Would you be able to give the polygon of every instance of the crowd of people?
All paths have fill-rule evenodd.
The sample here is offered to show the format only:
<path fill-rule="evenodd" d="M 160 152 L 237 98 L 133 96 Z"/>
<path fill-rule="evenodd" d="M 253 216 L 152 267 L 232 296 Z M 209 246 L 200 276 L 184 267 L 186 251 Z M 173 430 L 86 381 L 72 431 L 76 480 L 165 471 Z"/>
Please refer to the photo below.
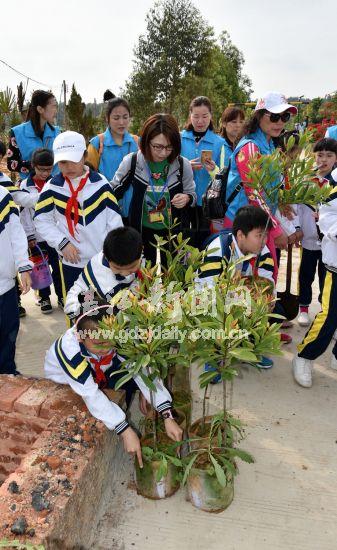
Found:
<path fill-rule="evenodd" d="M 63 384 L 69 384 L 85 401 L 92 414 L 123 437 L 126 450 L 141 456 L 138 437 L 121 409 L 110 401 L 101 390 L 104 386 L 114 387 L 120 375 L 116 373 L 123 358 L 116 355 L 104 339 L 87 337 L 91 330 L 97 329 L 111 300 L 123 288 L 131 288 L 136 284 L 143 259 L 156 263 L 156 235 L 166 237 L 172 220 L 177 220 L 176 231 L 182 231 L 194 247 L 215 249 L 206 259 L 197 276 L 197 283 L 212 286 L 223 269 L 223 258 L 253 256 L 253 260 L 236 264 L 243 276 L 255 274 L 269 280 L 276 290 L 280 252 L 290 245 L 301 246 L 301 260 L 298 274 L 300 307 L 297 322 L 309 328 L 293 361 L 294 379 L 303 387 L 311 387 L 313 361 L 326 350 L 337 328 L 337 168 L 337 135 L 333 126 L 313 147 L 318 185 L 330 185 L 331 191 L 328 202 L 315 208 L 305 204 L 293 205 L 280 213 L 276 195 L 274 204 L 251 187 L 248 164 L 253 157 L 272 154 L 276 147 L 283 147 L 290 134 L 294 140 L 293 155 L 300 138 L 296 131 L 285 132 L 285 126 L 298 111 L 281 93 L 269 92 L 259 100 L 251 117 L 246 121 L 244 111 L 236 106 L 225 108 L 218 133 L 213 119 L 211 101 L 205 96 L 195 97 L 190 104 L 186 127 L 181 131 L 175 118 L 169 114 L 154 114 L 145 121 L 139 136 L 130 134 L 131 110 L 125 99 L 113 97 L 106 102 L 106 131 L 91 138 L 88 147 L 83 136 L 73 131 L 63 131 L 54 124 L 58 104 L 52 93 L 38 90 L 33 93 L 26 122 L 11 128 L 8 147 L 0 142 L 0 160 L 6 156 L 8 171 L 17 175 L 16 181 L 0 172 L 0 373 L 19 375 L 15 362 L 15 347 L 19 326 L 19 315 L 26 315 L 19 296 L 30 290 L 35 262 L 42 258 L 49 261 L 52 279 L 48 284 L 35 285 L 36 298 L 42 314 L 52 313 L 51 288 L 53 284 L 59 307 L 65 310 L 69 329 L 50 347 L 45 360 L 46 377 Z M 225 218 L 210 220 L 204 213 L 203 198 L 210 183 L 219 171 L 227 173 L 227 207 Z M 181 440 L 181 430 L 172 417 L 172 400 L 162 381 L 157 379 L 156 408 L 163 416 L 167 433 L 173 440 Z M 140 376 L 125 385 L 128 405 L 137 386 L 141 392 L 141 409 L 145 410 L 150 394 Z M 309 313 L 316 270 L 319 278 L 321 310 L 312 322 Z M 90 288 L 99 298 L 101 304 L 83 313 L 83 297 Z M 279 321 L 281 342 L 291 343 L 291 336 L 283 330 L 291 323 Z M 270 358 L 264 356 L 258 366 L 265 369 L 274 366 Z M 332 352 L 331 367 L 337 369 L 337 343 Z M 285 178 L 285 174 L 277 174 L 275 178 Z"/>

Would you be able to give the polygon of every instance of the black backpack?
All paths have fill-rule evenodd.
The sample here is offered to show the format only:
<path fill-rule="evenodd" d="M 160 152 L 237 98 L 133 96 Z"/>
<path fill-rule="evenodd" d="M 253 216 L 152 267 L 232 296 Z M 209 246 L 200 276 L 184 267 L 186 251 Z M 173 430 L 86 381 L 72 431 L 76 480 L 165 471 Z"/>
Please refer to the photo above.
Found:
<path fill-rule="evenodd" d="M 217 173 L 214 179 L 210 182 L 202 199 L 203 214 L 205 218 L 210 220 L 217 219 L 224 219 L 228 207 L 235 198 L 242 188 L 242 182 L 239 183 L 229 197 L 226 200 L 228 178 L 230 170 L 231 163 L 229 163 L 228 167 L 224 168 Z"/>

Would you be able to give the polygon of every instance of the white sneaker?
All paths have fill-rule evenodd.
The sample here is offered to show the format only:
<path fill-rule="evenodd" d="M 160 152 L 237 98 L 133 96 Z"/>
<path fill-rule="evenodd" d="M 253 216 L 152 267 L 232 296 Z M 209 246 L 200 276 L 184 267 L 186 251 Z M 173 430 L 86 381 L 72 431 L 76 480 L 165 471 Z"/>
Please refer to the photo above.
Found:
<path fill-rule="evenodd" d="M 301 326 L 308 326 L 312 323 L 311 322 L 310 318 L 307 312 L 302 312 L 304 311 L 300 312 L 297 318 L 298 324 Z"/>
<path fill-rule="evenodd" d="M 337 329 L 336 329 L 332 338 L 334 339 L 332 340 L 337 340 Z"/>
<path fill-rule="evenodd" d="M 293 358 L 293 374 L 295 379 L 297 383 L 303 387 L 308 387 L 308 388 L 312 386 L 312 361 L 297 356 Z"/>
<path fill-rule="evenodd" d="M 330 366 L 333 370 L 337 370 L 337 360 L 335 356 L 333 354 L 332 356 Z"/>

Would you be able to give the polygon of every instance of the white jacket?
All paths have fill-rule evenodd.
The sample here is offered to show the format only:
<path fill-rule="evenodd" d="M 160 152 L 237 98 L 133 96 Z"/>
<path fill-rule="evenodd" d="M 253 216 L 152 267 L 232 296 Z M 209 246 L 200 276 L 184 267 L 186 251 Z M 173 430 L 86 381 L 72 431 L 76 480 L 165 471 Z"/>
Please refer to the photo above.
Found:
<path fill-rule="evenodd" d="M 15 279 L 17 272 L 31 271 L 33 265 L 28 258 L 28 248 L 26 235 L 20 223 L 18 208 L 16 207 L 10 194 L 6 189 L 0 186 L 0 295 L 4 294 L 13 288 L 15 284 Z"/>
<path fill-rule="evenodd" d="M 298 213 L 299 225 L 303 233 L 302 243 L 302 247 L 308 250 L 316 251 L 321 249 L 321 244 L 319 238 L 317 224 L 315 217 L 315 211 L 307 205 L 303 204 L 298 204 Z"/>
<path fill-rule="evenodd" d="M 78 341 L 75 329 L 73 326 L 51 346 L 46 354 L 44 368 L 46 378 L 61 384 L 68 384 L 74 392 L 83 397 L 84 402 L 93 416 L 104 423 L 110 430 L 114 429 L 118 433 L 122 433 L 128 426 L 125 414 L 119 406 L 108 399 L 95 381 L 93 376 L 94 370 L 90 362 L 90 358 L 99 359 L 87 351 L 83 344 Z M 153 393 L 155 407 L 158 412 L 162 412 L 172 407 L 172 398 L 160 379 L 156 379 L 154 383 L 157 391 Z M 108 379 L 114 371 L 119 370 L 121 362 L 125 360 L 122 357 L 115 355 L 110 364 L 100 367 Z M 150 402 L 150 391 L 138 374 L 134 379 L 140 390 L 148 402 Z"/>
<path fill-rule="evenodd" d="M 4 187 L 7 191 L 11 194 L 12 198 L 17 205 L 23 207 L 34 207 L 36 202 L 32 195 L 31 195 L 27 189 L 20 189 L 19 184 L 14 184 L 9 177 L 4 174 L 0 172 L 0 186 Z M 29 177 L 24 181 L 31 179 Z"/>
<path fill-rule="evenodd" d="M 137 279 L 135 273 L 124 277 L 114 274 L 111 270 L 108 262 L 101 251 L 92 258 L 86 266 L 74 284 L 68 292 L 64 309 L 65 313 L 72 317 L 76 317 L 80 312 L 79 294 L 86 293 L 90 288 L 101 298 L 109 303 L 114 296 L 122 289 L 130 287 Z"/>
<path fill-rule="evenodd" d="M 117 202 L 113 194 L 109 183 L 104 176 L 96 172 L 90 171 L 89 178 L 84 187 L 78 196 L 79 210 L 79 221 L 75 230 L 75 239 L 69 232 L 65 213 L 68 200 L 71 196 L 70 188 L 61 173 L 56 175 L 45 185 L 36 204 L 34 221 L 37 230 L 44 240 L 62 256 L 62 249 L 70 242 L 79 250 L 80 260 L 78 264 L 71 264 L 62 258 L 62 262 L 67 265 L 83 268 L 93 256 L 102 250 L 104 240 L 108 232 L 123 225 Z M 77 181 L 73 182 L 75 189 Z"/>
<path fill-rule="evenodd" d="M 22 206 L 20 213 L 20 220 L 27 236 L 27 240 L 36 239 L 38 243 L 46 240 L 43 237 L 36 229 L 34 221 L 35 211 L 35 206 L 39 198 L 39 192 L 31 176 L 20 182 L 20 194 L 16 192 L 13 195 L 14 201 Z"/>
<path fill-rule="evenodd" d="M 323 234 L 322 245 L 322 260 L 328 270 L 337 272 L 337 186 L 332 188 L 328 202 L 322 205 L 319 210 L 319 219 L 318 224 L 320 229 Z M 335 170 L 332 175 L 336 172 L 335 176 L 337 180 L 337 171 Z"/>

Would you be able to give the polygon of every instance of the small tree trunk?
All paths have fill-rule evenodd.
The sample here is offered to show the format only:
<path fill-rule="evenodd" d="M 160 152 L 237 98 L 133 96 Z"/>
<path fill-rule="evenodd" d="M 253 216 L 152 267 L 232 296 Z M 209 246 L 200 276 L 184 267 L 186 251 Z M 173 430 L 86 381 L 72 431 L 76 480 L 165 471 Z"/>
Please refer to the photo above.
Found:
<path fill-rule="evenodd" d="M 222 383 L 223 389 L 223 411 L 224 415 L 223 426 L 223 433 L 224 447 L 226 447 L 227 435 L 227 381 L 224 379 Z"/>
<path fill-rule="evenodd" d="M 203 401 L 202 419 L 202 430 L 206 429 L 205 428 L 205 424 L 206 408 L 206 403 L 207 395 L 208 383 L 205 387 Z"/>

